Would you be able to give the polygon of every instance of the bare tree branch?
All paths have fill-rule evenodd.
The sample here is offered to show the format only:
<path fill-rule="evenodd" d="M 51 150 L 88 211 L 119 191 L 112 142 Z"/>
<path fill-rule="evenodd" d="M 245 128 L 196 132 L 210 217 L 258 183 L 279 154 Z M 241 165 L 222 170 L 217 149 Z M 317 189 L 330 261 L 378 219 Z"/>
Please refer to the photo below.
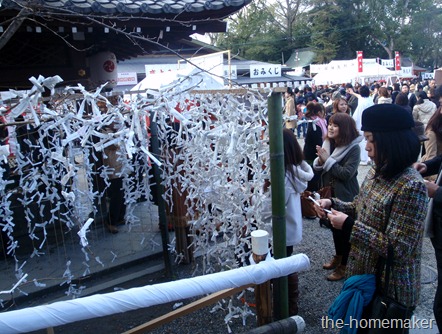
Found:
<path fill-rule="evenodd" d="M 2 49 L 8 42 L 17 31 L 28 16 L 31 12 L 28 8 L 22 8 L 18 15 L 13 19 L 11 23 L 0 37 L 0 49 Z"/>
<path fill-rule="evenodd" d="M 394 42 L 391 38 L 390 41 L 390 45 L 387 47 L 380 39 L 373 35 L 371 35 L 374 40 L 381 46 L 382 46 L 387 53 L 390 59 L 394 58 L 393 57 L 393 51 L 392 51 L 394 47 Z"/>

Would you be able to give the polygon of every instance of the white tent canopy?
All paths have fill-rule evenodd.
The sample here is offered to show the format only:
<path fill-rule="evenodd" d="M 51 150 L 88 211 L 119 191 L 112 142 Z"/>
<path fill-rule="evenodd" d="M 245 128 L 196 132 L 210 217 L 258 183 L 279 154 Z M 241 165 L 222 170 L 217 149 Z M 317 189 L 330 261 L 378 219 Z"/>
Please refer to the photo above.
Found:
<path fill-rule="evenodd" d="M 378 77 L 384 77 L 395 76 L 396 74 L 395 72 L 390 70 L 376 62 L 372 63 L 363 64 L 363 72 L 361 73 L 357 73 L 359 78 L 360 77 L 362 78 L 367 77 L 371 77 L 369 78 Z"/>
<path fill-rule="evenodd" d="M 320 70 L 317 75 L 313 78 L 313 82 L 317 85 L 334 84 L 339 84 L 351 82 L 362 81 L 369 78 L 373 80 L 380 79 L 386 79 L 396 75 L 396 72 L 390 70 L 376 62 L 376 59 L 363 59 L 363 72 L 358 72 L 357 60 L 355 60 L 333 61 L 326 65 L 320 66 Z"/>
<path fill-rule="evenodd" d="M 164 72 L 166 73 L 152 74 L 148 75 L 148 76 L 137 84 L 132 88 L 131 87 L 131 91 L 144 91 L 148 89 L 159 89 L 164 85 L 169 83 L 176 79 L 177 73 L 175 72 Z"/>
<path fill-rule="evenodd" d="M 355 79 L 355 75 L 354 77 L 353 73 L 342 71 L 323 71 L 314 76 L 312 81 L 313 81 L 315 85 L 324 85 L 339 84 L 353 82 Z"/>
<path fill-rule="evenodd" d="M 180 87 L 183 90 L 187 89 L 204 90 L 211 90 L 222 89 L 225 87 L 214 79 L 212 75 L 197 68 L 188 68 L 176 71 L 172 71 L 158 74 L 150 74 L 144 79 L 132 88 L 131 91 L 144 91 L 150 89 L 157 90 L 181 81 Z"/>

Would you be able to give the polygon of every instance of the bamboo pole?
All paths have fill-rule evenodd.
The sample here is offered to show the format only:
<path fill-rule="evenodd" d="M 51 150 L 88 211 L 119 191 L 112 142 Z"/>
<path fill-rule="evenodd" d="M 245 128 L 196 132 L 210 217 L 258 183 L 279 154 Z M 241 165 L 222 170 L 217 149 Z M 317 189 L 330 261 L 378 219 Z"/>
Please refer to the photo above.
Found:
<path fill-rule="evenodd" d="M 283 140 L 282 133 L 283 128 L 282 111 L 282 98 L 281 93 L 273 91 L 268 100 L 268 105 L 270 156 L 270 177 L 272 193 L 272 218 L 273 240 L 273 250 L 275 259 L 286 258 L 286 232 L 285 191 L 285 181 Z M 287 277 L 282 277 L 273 280 L 274 320 L 281 320 L 288 317 L 288 284 Z"/>

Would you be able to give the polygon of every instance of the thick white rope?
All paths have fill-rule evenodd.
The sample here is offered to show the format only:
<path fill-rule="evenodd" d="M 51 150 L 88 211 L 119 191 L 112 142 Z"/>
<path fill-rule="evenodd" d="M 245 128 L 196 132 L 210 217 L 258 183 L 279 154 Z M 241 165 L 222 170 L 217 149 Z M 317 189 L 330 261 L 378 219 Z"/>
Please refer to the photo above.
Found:
<path fill-rule="evenodd" d="M 22 333 L 52 327 L 83 320 L 100 317 L 165 303 L 216 292 L 225 289 L 239 287 L 251 284 L 260 284 L 274 278 L 286 276 L 292 273 L 310 269 L 310 262 L 306 254 L 298 254 L 283 259 L 263 261 L 257 264 L 222 272 L 164 283 L 105 294 L 92 296 L 19 310 L 0 313 L 0 333 Z"/>

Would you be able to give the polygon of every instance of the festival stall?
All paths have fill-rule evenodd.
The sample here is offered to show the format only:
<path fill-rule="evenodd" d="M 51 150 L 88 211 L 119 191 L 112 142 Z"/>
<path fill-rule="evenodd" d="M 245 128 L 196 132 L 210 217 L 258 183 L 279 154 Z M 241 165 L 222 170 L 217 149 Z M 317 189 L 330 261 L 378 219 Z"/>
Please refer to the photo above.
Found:
<path fill-rule="evenodd" d="M 357 60 L 353 59 L 354 60 L 336 60 L 324 65 L 319 65 L 311 64 L 311 73 L 317 73 L 313 78 L 313 82 L 317 85 L 329 85 L 347 83 L 364 82 L 378 80 L 385 80 L 396 75 L 396 73 L 381 65 L 374 59 L 363 59 L 362 67 L 359 71 Z"/>

